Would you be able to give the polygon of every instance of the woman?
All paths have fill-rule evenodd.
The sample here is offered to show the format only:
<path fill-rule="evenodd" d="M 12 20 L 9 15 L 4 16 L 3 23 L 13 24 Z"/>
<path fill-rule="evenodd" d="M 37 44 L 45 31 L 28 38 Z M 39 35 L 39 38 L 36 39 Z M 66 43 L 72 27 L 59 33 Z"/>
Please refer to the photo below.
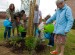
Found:
<path fill-rule="evenodd" d="M 6 11 L 6 18 L 10 18 L 9 19 L 12 23 L 12 31 L 14 37 L 14 29 L 16 26 L 16 22 L 14 18 L 15 8 L 14 4 L 10 4 L 8 9 Z"/>

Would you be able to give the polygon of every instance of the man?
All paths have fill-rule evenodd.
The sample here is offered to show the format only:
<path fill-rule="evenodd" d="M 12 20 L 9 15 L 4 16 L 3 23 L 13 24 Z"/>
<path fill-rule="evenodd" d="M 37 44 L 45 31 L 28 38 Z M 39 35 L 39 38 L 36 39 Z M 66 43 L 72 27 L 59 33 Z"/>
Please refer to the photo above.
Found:
<path fill-rule="evenodd" d="M 34 16 L 33 23 L 34 29 L 34 33 L 36 33 L 36 30 L 38 26 L 41 22 L 42 20 L 42 15 L 40 10 L 39 12 L 39 6 L 37 5 L 35 5 Z M 33 35 L 36 36 L 36 35 L 37 34 Z"/>
<path fill-rule="evenodd" d="M 64 55 L 64 49 L 65 45 L 64 47 L 65 44 L 67 32 L 68 33 L 72 27 L 73 23 L 74 20 L 73 20 L 71 8 L 68 6 L 66 5 L 68 4 L 65 4 L 64 0 L 57 0 L 56 3 L 58 9 L 57 10 L 55 14 L 50 18 L 46 21 L 46 25 L 47 24 L 55 20 L 56 20 L 56 22 L 54 30 L 55 36 L 54 37 L 54 41 L 56 45 L 56 49 L 53 51 L 49 53 L 54 54 L 58 54 L 59 48 L 60 50 L 60 51 L 59 55 Z"/>

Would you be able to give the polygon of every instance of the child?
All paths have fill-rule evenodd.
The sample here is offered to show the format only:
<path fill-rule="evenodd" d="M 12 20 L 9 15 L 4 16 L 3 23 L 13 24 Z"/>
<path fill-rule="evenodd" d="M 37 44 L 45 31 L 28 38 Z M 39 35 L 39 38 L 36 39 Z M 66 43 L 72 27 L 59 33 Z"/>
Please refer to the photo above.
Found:
<path fill-rule="evenodd" d="M 40 25 L 38 27 L 40 32 L 39 35 L 43 42 L 44 40 L 45 42 L 44 33 L 44 26 L 45 28 L 44 22 L 45 21 L 51 16 L 49 15 L 47 15 L 44 20 L 44 21 L 42 21 Z"/>
<path fill-rule="evenodd" d="M 53 31 L 54 29 L 54 25 L 52 24 L 47 24 L 49 25 L 45 25 L 44 28 L 45 37 L 50 40 L 49 41 L 49 42 L 47 46 L 51 46 L 50 47 L 54 46 L 54 35 Z"/>
<path fill-rule="evenodd" d="M 38 35 L 42 41 L 45 41 L 44 34 L 43 30 L 44 32 L 44 25 L 42 21 L 41 23 L 38 27 L 38 30 L 39 34 Z M 37 34 L 36 33 L 36 35 L 37 35 Z"/>
<path fill-rule="evenodd" d="M 21 10 L 20 15 L 21 13 L 21 17 L 23 21 L 23 24 L 25 25 L 23 25 L 26 30 L 27 28 L 27 24 L 26 26 L 27 22 L 27 18 L 24 10 Z"/>
<path fill-rule="evenodd" d="M 54 29 L 54 25 L 51 23 L 47 25 L 44 25 L 45 36 L 47 34 L 50 38 L 49 37 L 49 42 L 47 46 L 51 46 L 50 47 L 54 46 L 54 32 L 53 34 Z M 46 19 L 45 17 L 45 21 L 49 19 L 50 17 L 50 15 L 47 15 Z"/>
<path fill-rule="evenodd" d="M 11 33 L 11 29 L 12 25 L 11 27 L 11 21 L 9 19 L 8 17 L 6 20 L 5 19 L 3 23 L 5 28 L 4 34 L 4 38 L 5 40 L 8 33 L 8 37 L 6 38 L 10 38 Z"/>
<path fill-rule="evenodd" d="M 26 30 L 22 24 L 20 24 L 18 28 L 19 32 L 21 33 L 21 37 L 24 38 L 26 35 Z"/>

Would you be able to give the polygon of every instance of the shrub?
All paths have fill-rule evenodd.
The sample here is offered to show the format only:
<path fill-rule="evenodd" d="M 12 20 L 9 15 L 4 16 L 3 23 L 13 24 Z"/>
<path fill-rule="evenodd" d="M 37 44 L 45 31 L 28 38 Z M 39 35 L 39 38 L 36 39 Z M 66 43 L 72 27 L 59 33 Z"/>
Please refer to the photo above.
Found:
<path fill-rule="evenodd" d="M 40 52 L 44 50 L 45 50 L 46 45 L 43 44 L 45 43 L 42 43 L 40 39 L 35 37 L 25 37 L 25 39 L 21 37 L 16 37 L 8 39 L 7 44 L 7 46 L 11 46 L 13 48 L 11 49 L 14 53 L 17 52 L 21 51 L 22 54 L 23 50 L 28 50 L 30 52 L 28 53 L 33 53 L 33 51 L 39 52 L 40 50 Z"/>
<path fill-rule="evenodd" d="M 35 50 L 37 53 L 40 52 L 44 51 L 46 49 L 46 45 L 44 41 L 43 43 L 40 39 L 37 39 Z"/>
<path fill-rule="evenodd" d="M 29 51 L 34 50 L 36 45 L 37 39 L 34 37 L 26 37 L 25 40 L 25 44 L 27 48 Z"/>
<path fill-rule="evenodd" d="M 7 47 L 10 46 L 12 47 L 12 51 L 16 52 L 14 51 L 18 50 L 20 50 L 18 51 L 23 50 L 24 50 L 25 46 L 25 39 L 24 39 L 21 37 L 16 37 L 8 39 L 7 43 Z M 9 44 L 9 45 L 8 46 L 8 44 Z"/>
<path fill-rule="evenodd" d="M 37 52 L 41 52 L 45 50 L 46 49 L 46 45 L 41 43 L 41 44 L 36 45 L 35 50 Z"/>

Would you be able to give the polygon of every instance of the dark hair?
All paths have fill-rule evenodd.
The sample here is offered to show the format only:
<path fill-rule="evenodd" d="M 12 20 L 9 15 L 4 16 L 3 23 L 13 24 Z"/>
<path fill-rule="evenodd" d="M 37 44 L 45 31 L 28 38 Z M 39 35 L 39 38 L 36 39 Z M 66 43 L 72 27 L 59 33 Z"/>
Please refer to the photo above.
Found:
<path fill-rule="evenodd" d="M 25 11 L 23 10 L 22 9 L 20 13 L 22 18 L 23 14 L 25 14 Z"/>
<path fill-rule="evenodd" d="M 17 17 L 21 18 L 21 16 L 20 12 L 18 12 L 14 14 L 14 19 L 18 18 Z"/>
<path fill-rule="evenodd" d="M 45 18 L 45 20 L 47 20 L 52 16 L 49 15 L 48 14 Z"/>
<path fill-rule="evenodd" d="M 25 13 L 25 11 L 23 10 L 21 10 L 21 13 Z"/>
<path fill-rule="evenodd" d="M 14 4 L 10 4 L 9 7 L 10 10 L 13 11 L 15 10 L 15 8 Z M 13 6 L 13 9 L 10 8 Z"/>

